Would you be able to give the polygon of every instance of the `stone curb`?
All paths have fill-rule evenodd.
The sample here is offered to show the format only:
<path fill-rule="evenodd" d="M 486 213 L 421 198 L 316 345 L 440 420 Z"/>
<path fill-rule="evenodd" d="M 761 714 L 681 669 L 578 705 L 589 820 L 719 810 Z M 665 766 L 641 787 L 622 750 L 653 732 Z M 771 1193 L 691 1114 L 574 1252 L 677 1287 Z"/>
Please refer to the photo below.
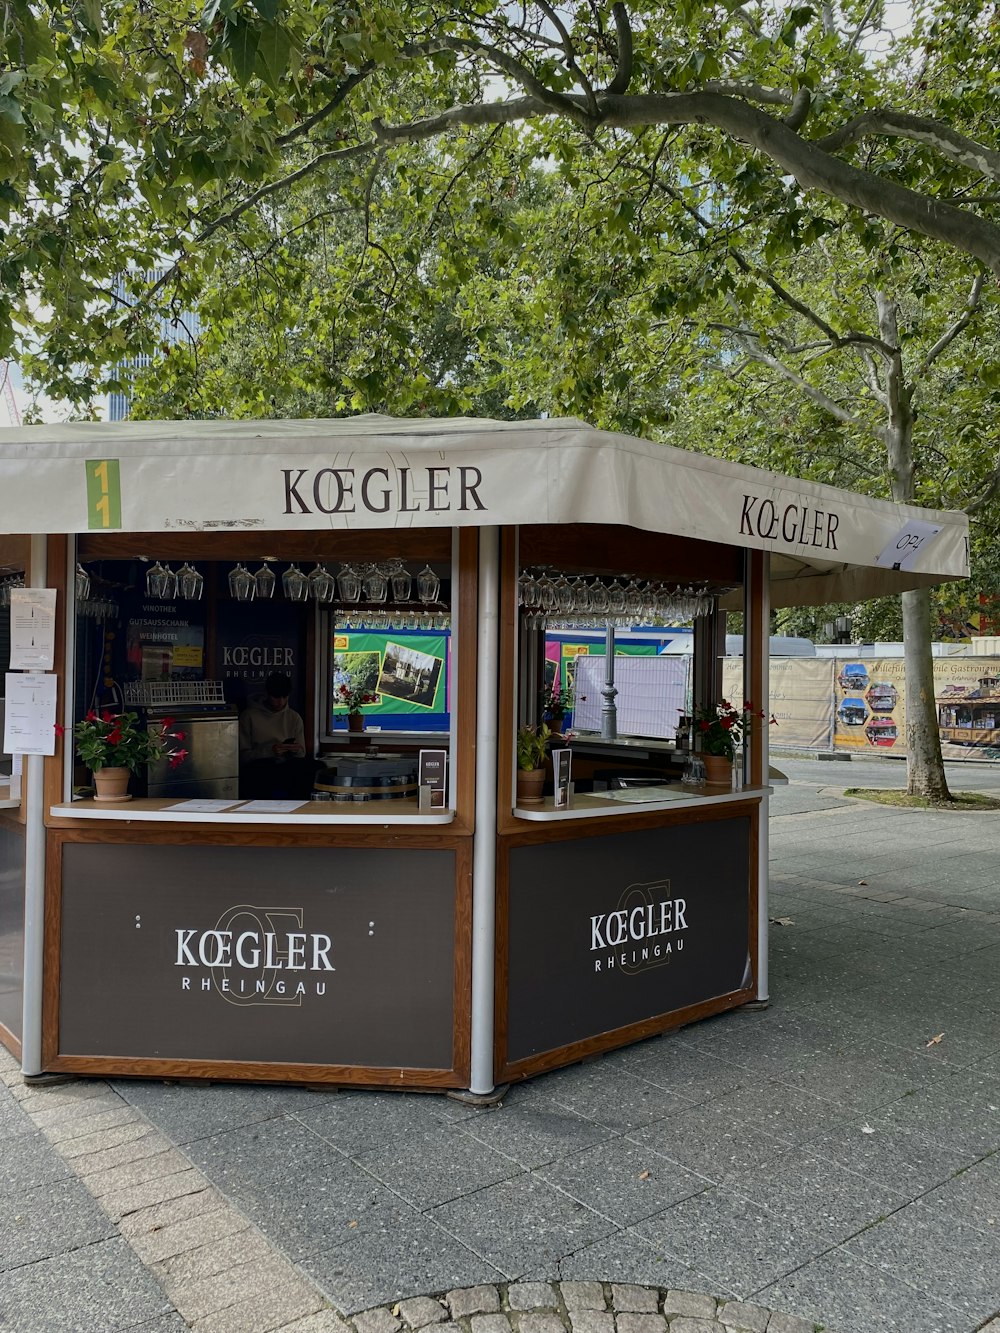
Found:
<path fill-rule="evenodd" d="M 835 1333 L 828 1326 L 756 1305 L 700 1293 L 609 1282 L 556 1281 L 483 1285 L 381 1305 L 343 1319 L 343 1327 L 359 1333 L 487 1333 L 821 1333 Z"/>

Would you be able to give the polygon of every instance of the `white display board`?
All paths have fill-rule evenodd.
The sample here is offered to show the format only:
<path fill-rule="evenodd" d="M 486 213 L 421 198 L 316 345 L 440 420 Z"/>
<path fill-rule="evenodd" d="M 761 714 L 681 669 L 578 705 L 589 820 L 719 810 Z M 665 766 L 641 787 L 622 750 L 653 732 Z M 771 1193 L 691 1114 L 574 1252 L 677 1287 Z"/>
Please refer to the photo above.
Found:
<path fill-rule="evenodd" d="M 687 656 L 615 656 L 615 679 L 618 734 L 674 740 L 679 715 L 685 711 L 691 658 Z M 576 656 L 574 680 L 575 699 L 572 717 L 574 731 L 600 731 L 603 700 L 601 691 L 605 678 L 605 657 L 596 655 Z"/>

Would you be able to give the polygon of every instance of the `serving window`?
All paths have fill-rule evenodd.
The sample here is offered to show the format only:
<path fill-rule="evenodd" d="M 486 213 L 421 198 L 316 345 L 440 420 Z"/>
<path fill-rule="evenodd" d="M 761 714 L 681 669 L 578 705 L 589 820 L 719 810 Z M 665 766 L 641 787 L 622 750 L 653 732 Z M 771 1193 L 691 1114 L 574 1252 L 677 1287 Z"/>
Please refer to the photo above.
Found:
<path fill-rule="evenodd" d="M 515 570 L 516 591 L 512 599 L 517 661 L 513 801 L 518 813 L 572 815 L 712 793 L 681 782 L 690 752 L 694 711 L 721 700 L 721 657 L 725 650 L 725 617 L 719 598 L 739 599 L 743 582 L 742 554 L 734 549 L 615 527 L 573 525 L 556 528 L 520 528 Z M 525 797 L 517 743 L 527 731 L 548 732 L 546 777 L 539 795 Z M 571 751 L 572 800 L 559 790 L 563 748 Z"/>
<path fill-rule="evenodd" d="M 75 669 L 71 692 L 73 722 L 93 711 L 131 709 L 152 727 L 168 717 L 183 734 L 181 763 L 153 765 L 132 777 L 130 815 L 141 818 L 149 798 L 211 801 L 239 816 L 238 802 L 267 799 L 304 802 L 317 817 L 375 816 L 370 804 L 389 820 L 416 809 L 419 748 L 448 749 L 456 717 L 453 648 L 458 630 L 452 602 L 457 583 L 451 531 L 329 533 L 87 535 L 79 537 L 71 589 Z M 245 740 L 247 711 L 264 707 L 275 676 L 286 678 L 289 712 L 302 718 L 303 752 L 281 756 L 281 767 L 262 764 L 273 790 L 250 783 Z M 73 759 L 68 764 L 66 798 L 93 798 L 90 771 Z M 453 782 L 444 808 L 455 808 Z"/>

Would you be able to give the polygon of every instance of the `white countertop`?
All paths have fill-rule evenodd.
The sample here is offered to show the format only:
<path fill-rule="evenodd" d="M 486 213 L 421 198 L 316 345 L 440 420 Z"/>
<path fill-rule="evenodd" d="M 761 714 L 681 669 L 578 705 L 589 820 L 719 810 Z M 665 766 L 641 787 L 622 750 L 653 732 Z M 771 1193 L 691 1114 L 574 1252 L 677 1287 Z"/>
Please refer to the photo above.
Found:
<path fill-rule="evenodd" d="M 275 813 L 259 811 L 241 813 L 240 802 L 234 801 L 232 810 L 208 813 L 178 810 L 179 801 L 137 797 L 126 802 L 101 803 L 88 799 L 51 806 L 50 816 L 69 819 L 216 825 L 283 825 L 353 825 L 390 827 L 401 825 L 444 825 L 454 821 L 455 812 L 449 809 L 420 812 L 416 800 L 409 798 L 359 803 L 347 802 L 304 802 L 296 811 Z"/>
<path fill-rule="evenodd" d="M 738 802 L 747 799 L 756 799 L 768 793 L 770 787 L 745 787 L 737 791 L 708 786 L 697 788 L 674 789 L 679 794 L 663 799 L 626 801 L 588 794 L 575 795 L 568 808 L 555 809 L 552 797 L 546 797 L 540 805 L 514 807 L 514 813 L 517 818 L 529 821 L 555 821 L 596 818 L 668 811 L 675 809 L 687 809 Z M 650 788 L 636 788 L 636 792 L 650 791 Z"/>

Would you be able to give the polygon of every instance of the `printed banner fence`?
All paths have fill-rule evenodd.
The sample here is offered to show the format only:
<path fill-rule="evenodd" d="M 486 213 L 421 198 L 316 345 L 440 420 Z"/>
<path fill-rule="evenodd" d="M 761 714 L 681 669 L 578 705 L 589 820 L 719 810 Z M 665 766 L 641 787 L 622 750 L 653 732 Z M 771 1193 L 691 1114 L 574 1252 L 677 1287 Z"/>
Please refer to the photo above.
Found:
<path fill-rule="evenodd" d="M 771 734 L 772 747 L 843 750 L 858 753 L 905 753 L 905 675 L 903 658 L 817 658 L 771 657 L 769 678 L 771 710 L 779 725 Z M 968 759 L 1000 762 L 1000 657 L 969 656 L 934 659 L 935 696 L 944 758 L 950 761 Z M 723 689 L 727 698 L 739 700 L 742 690 L 742 658 L 729 658 L 724 662 Z"/>

